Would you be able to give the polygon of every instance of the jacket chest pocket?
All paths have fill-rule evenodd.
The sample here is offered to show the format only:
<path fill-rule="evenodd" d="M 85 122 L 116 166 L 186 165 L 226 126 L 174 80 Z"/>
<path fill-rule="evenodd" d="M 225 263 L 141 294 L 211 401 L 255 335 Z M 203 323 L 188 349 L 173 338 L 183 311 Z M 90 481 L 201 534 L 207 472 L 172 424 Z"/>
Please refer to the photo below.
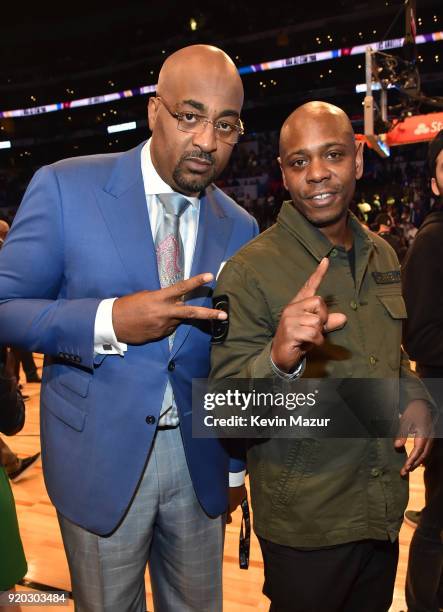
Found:
<path fill-rule="evenodd" d="M 379 347 L 380 355 L 386 355 L 387 362 L 392 369 L 396 369 L 400 368 L 401 352 L 402 322 L 408 317 L 404 300 L 400 293 L 377 293 L 376 296 L 380 306 L 377 310 L 380 315 L 375 321 L 378 331 L 377 335 L 380 345 Z"/>

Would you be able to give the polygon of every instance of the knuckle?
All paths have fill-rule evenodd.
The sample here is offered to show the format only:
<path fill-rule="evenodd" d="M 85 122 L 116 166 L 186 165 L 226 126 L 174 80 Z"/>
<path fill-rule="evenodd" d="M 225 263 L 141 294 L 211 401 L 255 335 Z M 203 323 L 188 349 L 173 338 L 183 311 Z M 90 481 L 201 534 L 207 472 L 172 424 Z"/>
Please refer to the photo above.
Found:
<path fill-rule="evenodd" d="M 186 318 L 196 318 L 197 314 L 195 308 L 189 306 L 185 306 L 187 307 L 184 307 L 184 313 Z"/>
<path fill-rule="evenodd" d="M 185 281 L 183 280 L 182 280 L 177 283 L 176 282 L 176 287 L 180 293 L 182 293 L 186 292 L 187 286 Z"/>
<path fill-rule="evenodd" d="M 310 337 L 312 341 L 317 341 L 318 339 L 318 332 L 316 328 L 310 328 L 309 333 L 310 333 Z"/>

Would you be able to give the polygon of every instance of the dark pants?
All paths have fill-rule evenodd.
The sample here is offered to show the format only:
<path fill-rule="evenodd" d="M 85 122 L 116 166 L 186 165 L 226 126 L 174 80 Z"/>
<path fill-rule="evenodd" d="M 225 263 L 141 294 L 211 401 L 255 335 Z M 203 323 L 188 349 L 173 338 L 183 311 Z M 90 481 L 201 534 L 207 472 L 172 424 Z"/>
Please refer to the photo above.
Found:
<path fill-rule="evenodd" d="M 323 549 L 305 550 L 282 546 L 259 538 L 264 561 L 265 581 L 263 591 L 271 600 L 270 612 L 377 612 L 387 612 L 391 606 L 398 559 L 398 542 L 366 540 Z"/>
<path fill-rule="evenodd" d="M 32 352 L 27 351 L 13 347 L 12 349 L 15 359 L 15 374 L 17 382 L 19 381 L 20 373 L 20 363 L 23 365 L 23 369 L 27 378 L 37 374 L 37 369 L 36 365 L 34 361 Z"/>
<path fill-rule="evenodd" d="M 421 515 L 419 524 L 411 541 L 406 586 L 406 599 L 409 612 L 438 612 L 439 608 L 443 608 L 443 456 L 442 419 L 437 425 L 437 433 L 440 437 L 435 440 L 430 456 L 425 465 L 424 479 L 425 485 L 425 505 Z M 443 368 L 439 371 L 417 367 L 419 374 L 425 379 L 428 389 L 441 409 L 443 402 Z M 440 376 L 432 380 L 436 375 Z"/>

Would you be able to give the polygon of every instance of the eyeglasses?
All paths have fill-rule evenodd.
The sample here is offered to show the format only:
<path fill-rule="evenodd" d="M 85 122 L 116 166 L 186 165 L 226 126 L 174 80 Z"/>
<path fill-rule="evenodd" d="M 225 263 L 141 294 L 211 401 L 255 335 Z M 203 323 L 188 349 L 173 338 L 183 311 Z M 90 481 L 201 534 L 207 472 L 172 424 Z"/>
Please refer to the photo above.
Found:
<path fill-rule="evenodd" d="M 177 127 L 180 131 L 197 134 L 203 133 L 208 123 L 213 125 L 215 133 L 217 139 L 232 145 L 237 143 L 240 136 L 244 134 L 244 126 L 242 120 L 239 118 L 236 124 L 231 123 L 223 119 L 211 120 L 206 116 L 195 113 L 191 111 L 174 112 L 170 110 L 168 106 L 161 96 L 157 96 L 171 116 L 177 119 Z"/>

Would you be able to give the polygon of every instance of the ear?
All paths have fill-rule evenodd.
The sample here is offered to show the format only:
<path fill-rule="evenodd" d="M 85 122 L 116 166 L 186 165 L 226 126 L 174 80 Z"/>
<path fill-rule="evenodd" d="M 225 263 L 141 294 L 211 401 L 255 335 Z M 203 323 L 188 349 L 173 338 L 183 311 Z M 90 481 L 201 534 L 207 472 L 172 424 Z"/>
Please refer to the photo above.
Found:
<path fill-rule="evenodd" d="M 363 174 L 364 165 L 363 160 L 364 141 L 356 141 L 355 146 L 356 147 L 355 166 L 356 178 L 357 180 L 361 178 Z"/>
<path fill-rule="evenodd" d="M 158 98 L 154 96 L 151 96 L 148 101 L 148 118 L 149 128 L 152 132 L 154 129 L 160 104 L 160 102 Z"/>
<path fill-rule="evenodd" d="M 287 184 L 283 168 L 282 166 L 281 157 L 278 157 L 277 160 L 279 164 L 282 175 L 283 183 L 286 190 L 288 190 Z"/>
<path fill-rule="evenodd" d="M 438 197 L 442 195 L 442 194 L 439 188 L 435 177 L 432 177 L 431 182 L 431 188 L 434 195 Z"/>

